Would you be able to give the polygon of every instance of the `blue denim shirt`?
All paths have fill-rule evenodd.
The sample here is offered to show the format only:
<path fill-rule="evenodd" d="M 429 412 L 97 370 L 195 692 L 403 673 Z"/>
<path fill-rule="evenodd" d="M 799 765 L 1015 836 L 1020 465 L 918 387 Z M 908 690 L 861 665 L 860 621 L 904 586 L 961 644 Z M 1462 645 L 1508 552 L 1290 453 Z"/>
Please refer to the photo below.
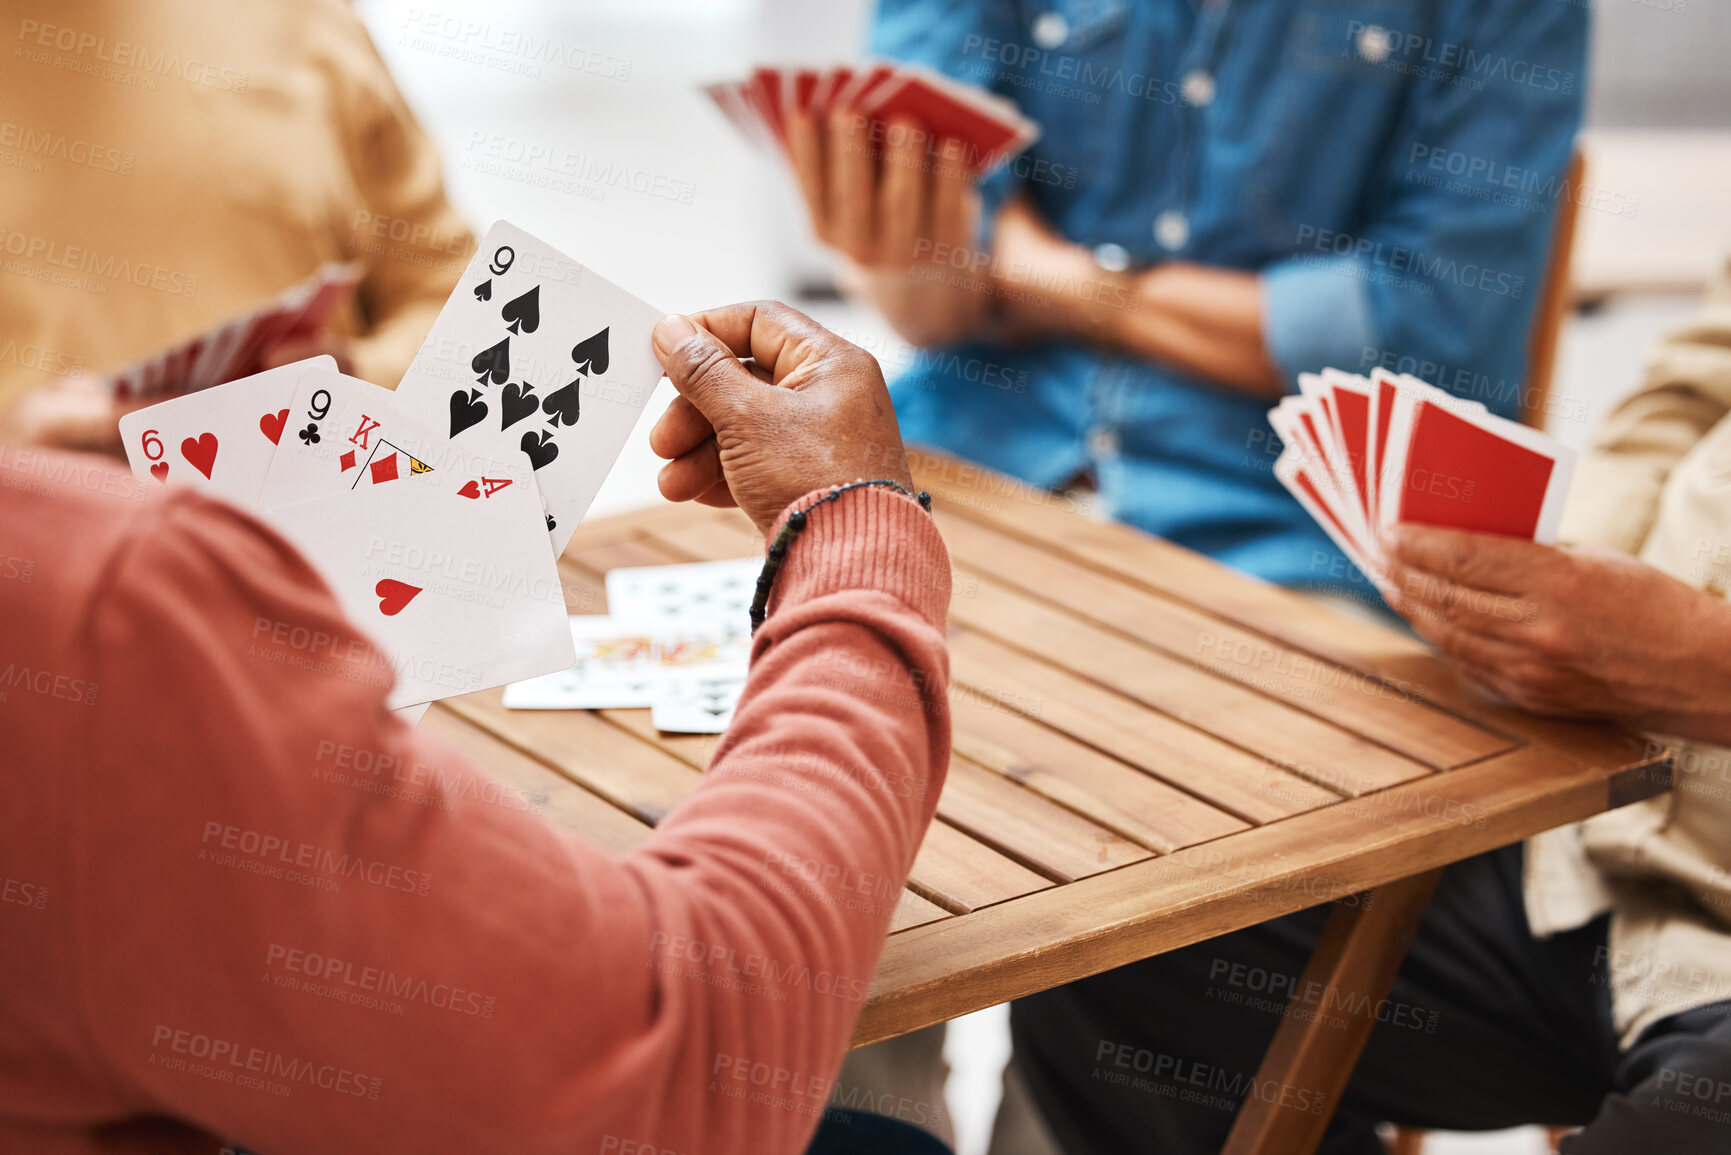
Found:
<path fill-rule="evenodd" d="M 872 47 L 880 55 L 924 64 L 1011 98 L 1043 128 L 1039 142 L 984 183 L 987 218 L 1019 187 L 1066 239 L 1093 247 L 1103 263 L 1146 267 L 1170 259 L 1261 272 L 1266 345 L 1290 387 L 1300 371 L 1380 365 L 1415 374 L 1509 416 L 1519 409 L 1527 336 L 1550 242 L 1582 103 L 1587 10 L 1569 0 L 880 0 Z M 892 387 L 905 435 L 1050 487 L 1091 469 L 1114 516 L 1283 585 L 1368 588 L 1271 473 L 1279 445 L 1264 417 L 1271 404 L 1159 364 L 1060 342 L 1022 348 L 979 346 L 922 353 Z"/>

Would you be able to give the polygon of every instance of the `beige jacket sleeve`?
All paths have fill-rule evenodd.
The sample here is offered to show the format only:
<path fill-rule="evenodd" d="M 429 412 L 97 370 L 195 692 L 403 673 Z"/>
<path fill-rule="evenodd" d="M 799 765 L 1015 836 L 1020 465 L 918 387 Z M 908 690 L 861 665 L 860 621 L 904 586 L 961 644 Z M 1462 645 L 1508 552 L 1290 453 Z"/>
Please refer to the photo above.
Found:
<path fill-rule="evenodd" d="M 351 250 L 367 254 L 367 271 L 356 292 L 365 327 L 354 346 L 355 372 L 360 377 L 393 389 L 415 355 L 475 247 L 475 234 L 447 200 L 439 153 L 412 114 L 361 23 L 349 12 L 354 32 L 333 46 L 335 71 L 344 86 L 339 95 L 345 148 L 363 206 L 349 222 L 355 233 Z"/>
<path fill-rule="evenodd" d="M 1639 388 L 1618 404 L 1601 425 L 1591 450 L 1582 461 L 1559 535 L 1564 542 L 1598 544 L 1633 554 L 1639 552 L 1652 527 L 1662 490 L 1676 464 L 1731 410 L 1731 261 L 1729 257 L 1700 312 L 1656 347 Z"/>

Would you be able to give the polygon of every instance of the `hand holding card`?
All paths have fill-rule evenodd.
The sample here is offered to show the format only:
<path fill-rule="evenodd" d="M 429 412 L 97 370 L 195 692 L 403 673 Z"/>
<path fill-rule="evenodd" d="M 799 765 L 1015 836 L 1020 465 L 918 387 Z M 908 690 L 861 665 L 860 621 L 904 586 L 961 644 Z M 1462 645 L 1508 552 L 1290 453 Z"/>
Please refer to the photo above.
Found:
<path fill-rule="evenodd" d="M 1541 432 L 1490 414 L 1479 403 L 1462 400 L 1416 379 L 1375 370 L 1370 379 L 1327 368 L 1321 375 L 1300 374 L 1300 397 L 1286 397 L 1268 417 L 1285 444 L 1274 473 L 1362 572 L 1387 593 L 1389 588 L 1381 538 L 1399 523 L 1425 524 L 1551 542 L 1555 537 L 1574 464 L 1574 452 Z"/>

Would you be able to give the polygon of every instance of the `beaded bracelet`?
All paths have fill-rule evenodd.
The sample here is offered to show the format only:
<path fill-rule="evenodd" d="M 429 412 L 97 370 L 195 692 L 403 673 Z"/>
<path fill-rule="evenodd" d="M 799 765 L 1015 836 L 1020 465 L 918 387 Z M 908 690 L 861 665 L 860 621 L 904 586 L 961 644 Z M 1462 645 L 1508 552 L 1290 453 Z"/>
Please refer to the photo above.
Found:
<path fill-rule="evenodd" d="M 931 511 L 931 496 L 923 490 L 916 495 L 897 482 L 888 479 L 858 481 L 841 486 L 815 501 L 803 510 L 797 510 L 790 514 L 768 551 L 766 561 L 758 579 L 754 598 L 750 608 L 751 631 L 754 635 L 766 618 L 769 595 L 793 539 L 806 527 L 809 513 L 819 506 L 835 500 L 848 491 L 864 487 L 879 486 L 893 489 L 905 496 L 913 497 L 927 513 Z"/>

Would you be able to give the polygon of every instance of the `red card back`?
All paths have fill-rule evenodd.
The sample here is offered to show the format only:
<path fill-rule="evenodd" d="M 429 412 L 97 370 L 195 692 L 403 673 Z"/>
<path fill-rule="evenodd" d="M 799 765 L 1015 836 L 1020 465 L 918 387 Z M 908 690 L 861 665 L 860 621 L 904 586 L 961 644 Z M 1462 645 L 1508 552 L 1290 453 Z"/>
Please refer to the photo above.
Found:
<path fill-rule="evenodd" d="M 964 150 L 963 162 L 971 169 L 982 169 L 996 162 L 1006 149 L 1013 147 L 1020 138 L 1019 128 L 947 93 L 923 76 L 906 74 L 876 90 L 861 105 L 861 110 L 884 122 L 905 118 L 920 124 L 937 138 L 950 137 L 962 142 Z"/>
<path fill-rule="evenodd" d="M 1415 412 L 1397 520 L 1531 539 L 1535 535 L 1554 463 L 1550 458 L 1507 440 L 1433 404 L 1420 402 Z"/>
<path fill-rule="evenodd" d="M 1369 415 L 1369 399 L 1348 389 L 1338 388 L 1330 391 L 1343 438 L 1345 450 L 1358 491 L 1360 503 L 1368 516 L 1367 459 L 1366 455 Z"/>

